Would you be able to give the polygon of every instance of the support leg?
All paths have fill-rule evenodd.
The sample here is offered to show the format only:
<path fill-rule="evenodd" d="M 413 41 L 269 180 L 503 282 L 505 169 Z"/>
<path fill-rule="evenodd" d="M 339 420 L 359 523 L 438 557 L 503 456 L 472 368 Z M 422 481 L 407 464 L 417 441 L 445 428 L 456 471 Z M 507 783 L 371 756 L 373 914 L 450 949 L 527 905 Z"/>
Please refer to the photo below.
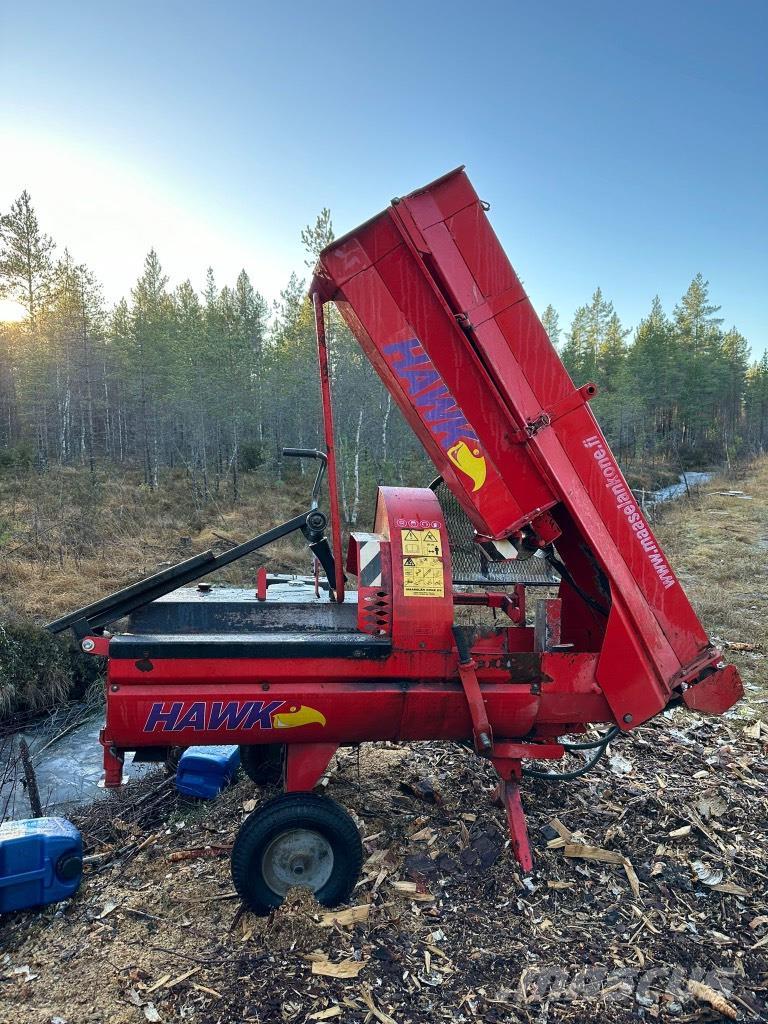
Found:
<path fill-rule="evenodd" d="M 533 870 L 533 863 L 526 822 L 521 800 L 519 783 L 515 778 L 500 782 L 501 795 L 506 809 L 513 852 L 523 872 L 528 873 Z"/>
<path fill-rule="evenodd" d="M 118 788 L 122 785 L 123 779 L 123 774 L 124 752 L 118 750 L 113 746 L 112 742 L 106 739 L 103 730 L 100 734 L 100 741 L 103 747 L 103 759 L 104 771 L 103 784 L 104 788 Z"/>
<path fill-rule="evenodd" d="M 561 744 L 549 742 L 527 742 L 501 741 L 494 744 L 491 760 L 501 780 L 497 792 L 499 798 L 506 808 L 511 841 L 514 853 L 523 871 L 528 872 L 533 870 L 532 856 L 520 794 L 519 781 L 522 775 L 522 758 L 557 760 L 563 757 L 564 749 Z"/>
<path fill-rule="evenodd" d="M 527 873 L 533 871 L 533 862 L 526 822 L 521 800 L 519 781 L 522 775 L 522 757 L 538 756 L 548 758 L 558 758 L 562 756 L 563 750 L 560 745 L 550 744 L 527 745 L 501 742 L 495 747 L 496 753 L 491 759 L 500 778 L 497 795 L 504 806 L 507 814 L 509 832 L 513 852 L 523 872 Z"/>
<path fill-rule="evenodd" d="M 321 778 L 338 747 L 337 743 L 310 743 L 308 744 L 289 744 L 286 749 L 285 772 L 285 783 L 284 788 L 286 793 L 297 792 L 308 792 L 312 790 Z"/>

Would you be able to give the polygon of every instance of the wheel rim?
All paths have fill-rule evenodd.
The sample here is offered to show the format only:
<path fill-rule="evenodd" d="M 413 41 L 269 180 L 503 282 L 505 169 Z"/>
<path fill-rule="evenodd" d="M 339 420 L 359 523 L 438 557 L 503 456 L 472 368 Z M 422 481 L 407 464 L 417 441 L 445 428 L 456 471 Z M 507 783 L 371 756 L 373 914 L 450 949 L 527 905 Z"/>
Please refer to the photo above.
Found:
<path fill-rule="evenodd" d="M 306 887 L 316 892 L 328 881 L 333 871 L 334 857 L 331 845 L 323 835 L 313 830 L 299 828 L 286 831 L 274 837 L 263 852 L 261 868 L 263 877 L 270 889 L 277 895 L 284 896 L 292 885 Z"/>

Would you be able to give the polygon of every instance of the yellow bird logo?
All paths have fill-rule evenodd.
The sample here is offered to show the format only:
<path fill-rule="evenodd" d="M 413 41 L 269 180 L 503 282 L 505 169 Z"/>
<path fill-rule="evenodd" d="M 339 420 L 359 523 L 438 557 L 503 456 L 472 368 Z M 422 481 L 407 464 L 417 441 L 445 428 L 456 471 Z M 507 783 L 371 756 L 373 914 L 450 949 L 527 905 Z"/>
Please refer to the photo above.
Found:
<path fill-rule="evenodd" d="M 479 490 L 485 482 L 487 470 L 485 458 L 480 453 L 479 449 L 471 450 L 464 441 L 459 441 L 447 450 L 447 454 L 450 460 L 456 467 L 473 481 L 473 492 Z"/>
<path fill-rule="evenodd" d="M 307 706 L 292 706 L 288 711 L 275 713 L 272 718 L 272 726 L 276 729 L 287 729 L 312 724 L 326 725 L 326 718 L 320 711 Z"/>

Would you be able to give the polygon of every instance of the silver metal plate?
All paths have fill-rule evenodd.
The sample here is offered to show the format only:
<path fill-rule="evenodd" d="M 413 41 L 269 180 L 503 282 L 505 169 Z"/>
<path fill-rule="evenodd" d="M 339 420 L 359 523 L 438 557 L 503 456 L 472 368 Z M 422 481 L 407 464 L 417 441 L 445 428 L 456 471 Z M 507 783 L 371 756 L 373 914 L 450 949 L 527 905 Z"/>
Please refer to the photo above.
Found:
<path fill-rule="evenodd" d="M 283 897 L 291 886 L 307 887 L 316 893 L 329 879 L 334 867 L 334 855 L 330 844 L 326 838 L 314 830 L 296 828 L 282 833 L 275 837 L 264 850 L 261 868 L 263 877 L 272 891 Z"/>

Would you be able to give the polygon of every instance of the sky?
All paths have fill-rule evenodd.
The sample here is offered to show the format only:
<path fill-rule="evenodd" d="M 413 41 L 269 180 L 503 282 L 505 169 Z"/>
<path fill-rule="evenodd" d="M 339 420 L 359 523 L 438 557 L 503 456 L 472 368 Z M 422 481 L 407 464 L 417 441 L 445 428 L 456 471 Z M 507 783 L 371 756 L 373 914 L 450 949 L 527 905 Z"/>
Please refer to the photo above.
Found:
<path fill-rule="evenodd" d="M 258 290 L 274 300 L 293 271 L 305 272 L 299 232 L 327 205 L 340 235 L 402 195 L 462 163 L 491 210 L 492 223 L 539 313 L 551 302 L 566 325 L 599 284 L 627 326 L 635 327 L 657 292 L 670 312 L 696 272 L 705 274 L 726 325 L 736 324 L 759 355 L 768 345 L 767 263 L 768 7 L 766 0 L 618 2 L 399 0 L 182 1 L 0 0 L 0 212 L 27 187 L 45 230 L 99 275 L 109 302 L 129 292 L 150 246 L 156 248 L 173 285 L 188 277 L 200 288 L 209 264 L 224 285 L 244 266 Z"/>

